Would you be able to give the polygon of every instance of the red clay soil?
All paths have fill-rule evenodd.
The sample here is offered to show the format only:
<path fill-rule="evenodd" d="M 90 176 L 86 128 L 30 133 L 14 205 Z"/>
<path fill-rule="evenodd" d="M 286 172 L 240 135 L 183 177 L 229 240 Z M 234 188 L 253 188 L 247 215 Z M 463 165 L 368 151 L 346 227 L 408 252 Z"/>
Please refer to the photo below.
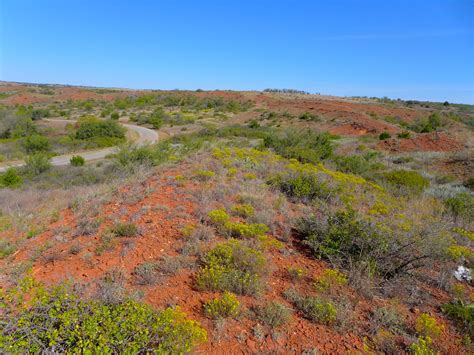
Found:
<path fill-rule="evenodd" d="M 283 109 L 287 110 L 291 113 L 296 112 L 308 112 L 317 114 L 329 118 L 348 118 L 357 119 L 370 117 L 370 115 L 378 117 L 391 116 L 397 116 L 407 121 L 411 121 L 423 115 L 418 111 L 413 109 L 394 107 L 388 107 L 381 104 L 373 104 L 361 103 L 333 98 L 314 96 L 308 98 L 299 96 L 285 98 L 281 96 L 265 94 L 257 94 L 253 99 L 259 104 L 266 105 L 267 109 L 277 111 Z"/>
<path fill-rule="evenodd" d="M 202 187 L 190 180 L 177 185 L 175 177 L 190 169 L 182 164 L 178 169 L 170 168 L 164 169 L 141 185 L 123 188 L 115 199 L 100 208 L 99 215 L 104 221 L 97 233 L 90 236 L 80 235 L 73 238 L 72 233 L 76 228 L 77 218 L 70 209 L 63 211 L 59 220 L 51 225 L 46 232 L 30 240 L 8 260 L 8 265 L 14 265 L 31 258 L 40 246 L 51 245 L 33 264 L 33 276 L 38 280 L 51 284 L 70 279 L 84 283 L 92 291 L 97 281 L 109 271 L 119 269 L 125 274 L 127 290 L 143 292 L 144 300 L 158 310 L 170 305 L 178 305 L 192 318 L 199 321 L 208 331 L 208 342 L 198 347 L 195 352 L 202 354 L 226 354 L 268 352 L 277 353 L 298 353 L 313 350 L 326 354 L 354 353 L 363 351 L 363 341 L 359 335 L 360 326 L 366 329 L 370 326 L 367 320 L 368 313 L 384 303 L 380 300 L 366 301 L 347 286 L 337 292 L 355 305 L 356 325 L 340 332 L 333 327 L 316 324 L 304 319 L 298 311 L 294 313 L 289 323 L 275 331 L 270 330 L 251 317 L 227 320 L 222 329 L 217 328 L 215 323 L 204 316 L 202 309 L 203 303 L 216 296 L 216 293 L 197 291 L 194 287 L 195 268 L 183 269 L 176 275 L 165 278 L 156 285 L 146 286 L 138 285 L 133 273 L 136 266 L 148 261 L 156 261 L 163 256 L 176 256 L 183 243 L 180 230 L 183 226 L 198 224 L 196 205 L 192 195 Z M 269 300 L 274 300 L 292 307 L 282 296 L 282 292 L 293 286 L 306 295 L 314 293 L 313 281 L 327 267 L 325 263 L 308 256 L 296 240 L 286 244 L 291 252 L 288 256 L 274 249 L 269 252 L 269 274 L 266 279 L 267 290 L 261 299 L 244 296 L 238 296 L 245 310 Z M 116 219 L 132 222 L 141 227 L 141 236 L 132 238 L 115 238 L 112 247 L 98 256 L 95 249 L 101 244 L 100 234 Z M 451 340 L 438 346 L 447 353 L 460 353 L 460 349 L 456 342 L 460 339 L 446 326 L 445 338 Z M 288 278 L 287 267 L 302 268 L 306 275 L 295 284 Z M 446 293 L 438 290 L 426 290 L 440 300 L 446 299 Z M 407 322 L 413 322 L 419 311 L 408 312 L 405 308 Z M 72 253 L 71 248 L 76 245 L 82 246 L 78 252 Z M 224 241 L 223 237 L 217 237 L 216 242 Z M 6 267 L 4 259 L 1 266 Z"/>
<path fill-rule="evenodd" d="M 399 128 L 391 124 L 365 117 L 360 117 L 355 121 L 345 124 L 329 129 L 329 132 L 336 135 L 347 136 L 360 136 L 368 134 L 379 134 L 386 131 L 392 134 L 395 134 L 401 131 Z"/>
<path fill-rule="evenodd" d="M 64 239 L 57 230 L 75 230 L 77 222 L 73 212 L 69 209 L 63 212 L 59 221 L 51 225 L 47 231 L 31 240 L 10 259 L 9 264 L 17 264 L 31 258 L 39 246 L 50 244 L 50 248 L 34 261 L 32 270 L 35 279 L 51 284 L 70 279 L 92 286 L 109 271 L 119 268 L 126 276 L 128 289 L 142 291 L 146 302 L 159 309 L 171 305 L 179 305 L 190 317 L 199 321 L 208 331 L 209 341 L 198 348 L 196 352 L 205 354 L 270 352 L 285 353 L 314 349 L 326 353 L 342 353 L 362 350 L 362 340 L 350 331 L 341 333 L 330 327 L 314 324 L 297 314 L 293 315 L 290 323 L 271 336 L 267 328 L 261 338 L 253 331 L 259 322 L 253 319 L 227 320 L 224 329 L 217 333 L 213 322 L 204 316 L 202 310 L 203 303 L 217 294 L 196 291 L 193 286 L 195 270 L 183 270 L 155 286 L 143 286 L 137 285 L 132 272 L 136 266 L 147 261 L 156 261 L 163 255 L 178 255 L 177 248 L 181 243 L 181 226 L 199 223 L 194 214 L 196 207 L 192 202 L 192 192 L 199 188 L 193 181 L 177 187 L 173 179 L 179 171 L 168 170 L 158 177 L 149 179 L 142 188 L 144 196 L 139 202 L 128 204 L 126 200 L 110 202 L 101 208 L 100 216 L 105 220 L 98 233 L 92 236 L 80 236 Z M 308 282 L 299 287 L 311 291 L 313 278 L 320 274 L 325 267 L 324 263 L 311 258 L 298 255 L 287 257 L 275 250 L 270 257 L 271 272 L 266 281 L 268 288 L 264 300 L 276 300 L 289 305 L 282 297 L 281 293 L 292 285 L 285 271 L 288 266 L 304 268 Z M 141 237 L 125 238 L 116 242 L 112 249 L 96 256 L 95 250 L 100 243 L 100 234 L 111 224 L 109 216 L 121 214 L 122 221 L 130 220 L 131 216 L 138 216 L 134 223 L 142 227 Z M 245 308 L 250 308 L 263 300 L 242 296 L 240 300 Z M 70 252 L 72 245 L 81 245 L 82 249 L 76 255 Z M 125 188 L 120 194 L 125 195 L 129 189 Z M 362 302 L 358 307 L 364 307 Z"/>
<path fill-rule="evenodd" d="M 406 139 L 396 139 L 394 138 L 379 142 L 377 147 L 382 150 L 385 150 L 393 152 L 411 152 L 418 151 L 451 152 L 463 150 L 463 145 L 447 134 L 443 132 L 433 132 L 431 133 L 419 134 L 412 138 Z"/>

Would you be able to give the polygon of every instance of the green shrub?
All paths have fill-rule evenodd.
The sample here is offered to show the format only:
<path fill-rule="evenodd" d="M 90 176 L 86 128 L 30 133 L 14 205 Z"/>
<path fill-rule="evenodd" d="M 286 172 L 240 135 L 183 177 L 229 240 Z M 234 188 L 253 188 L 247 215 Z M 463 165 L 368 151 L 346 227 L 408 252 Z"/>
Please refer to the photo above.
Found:
<path fill-rule="evenodd" d="M 45 151 L 49 150 L 50 145 L 49 142 L 48 138 L 40 135 L 35 134 L 35 135 L 28 136 L 24 139 L 23 144 L 23 146 L 25 150 L 28 154 Z"/>
<path fill-rule="evenodd" d="M 25 160 L 26 165 L 25 166 L 26 172 L 34 176 L 40 175 L 44 172 L 45 172 L 51 168 L 50 158 L 46 155 L 42 153 L 37 153 L 27 157 Z"/>
<path fill-rule="evenodd" d="M 85 164 L 85 159 L 81 156 L 75 155 L 71 157 L 70 162 L 71 166 L 77 167 L 82 166 Z"/>
<path fill-rule="evenodd" d="M 195 346 L 205 341 L 207 337 L 206 332 L 197 322 L 188 319 L 178 307 L 156 312 L 147 305 L 129 300 L 110 304 L 106 304 L 96 301 L 85 301 L 62 285 L 49 290 L 31 281 L 21 283 L 21 287 L 10 292 L 4 303 L 0 317 L 2 325 L 0 332 L 0 346 L 6 353 L 35 353 L 48 352 L 71 353 L 148 353 L 151 349 L 158 353 L 182 353 L 191 351 Z M 23 302 L 26 294 L 28 302 Z"/>
<path fill-rule="evenodd" d="M 286 323 L 290 320 L 292 313 L 291 309 L 280 303 L 271 301 L 264 305 L 256 308 L 256 312 L 258 319 L 269 326 L 273 328 L 279 327 Z"/>
<path fill-rule="evenodd" d="M 305 273 L 304 269 L 297 267 L 288 267 L 287 270 L 289 278 L 293 281 L 297 281 L 302 279 L 305 274 Z"/>
<path fill-rule="evenodd" d="M 469 221 L 474 219 L 474 198 L 471 194 L 465 193 L 460 193 L 456 195 L 445 200 L 445 204 L 448 210 L 452 214 L 455 223 L 460 219 L 464 220 Z"/>
<path fill-rule="evenodd" d="M 276 153 L 286 158 L 293 158 L 305 163 L 316 163 L 328 158 L 332 155 L 334 147 L 329 134 L 325 133 L 318 133 L 308 130 L 302 131 L 288 130 L 281 135 L 269 134 L 264 138 L 264 146 L 270 148 L 274 149 Z"/>
<path fill-rule="evenodd" d="M 383 177 L 386 182 L 394 187 L 399 190 L 413 193 L 417 194 L 422 192 L 425 188 L 429 186 L 429 180 L 425 178 L 417 172 L 408 170 L 394 170 L 383 174 Z"/>
<path fill-rule="evenodd" d="M 135 237 L 139 235 L 138 227 L 135 224 L 131 223 L 118 223 L 114 225 L 113 225 L 111 229 L 112 233 L 119 237 Z"/>
<path fill-rule="evenodd" d="M 225 210 L 226 209 L 215 209 L 217 210 L 213 210 L 208 213 L 208 217 L 211 223 L 217 226 L 222 226 L 230 220 L 230 217 Z"/>
<path fill-rule="evenodd" d="M 206 315 L 212 318 L 221 318 L 234 317 L 239 313 L 240 303 L 235 295 L 229 292 L 225 292 L 220 298 L 216 298 L 205 303 L 204 308 Z"/>
<path fill-rule="evenodd" d="M 439 114 L 437 113 L 432 113 L 428 118 L 418 119 L 409 127 L 412 130 L 419 133 L 428 133 L 434 131 L 435 131 L 444 124 Z"/>
<path fill-rule="evenodd" d="M 31 117 L 33 121 L 41 119 L 46 117 L 50 117 L 51 114 L 50 113 L 48 109 L 36 109 L 31 112 Z"/>
<path fill-rule="evenodd" d="M 396 334 L 398 333 L 402 333 L 404 327 L 402 318 L 395 308 L 387 307 L 382 307 L 376 309 L 373 313 L 370 319 L 370 324 L 371 322 L 373 330 L 382 328 Z"/>
<path fill-rule="evenodd" d="M 455 321 L 457 326 L 463 331 L 466 331 L 472 337 L 474 337 L 474 304 L 464 305 L 462 301 L 458 301 L 446 304 L 441 307 L 442 311 L 450 318 Z"/>
<path fill-rule="evenodd" d="M 134 118 L 132 119 L 136 122 L 140 124 L 148 124 L 152 125 L 153 128 L 158 129 L 161 127 L 164 121 L 167 117 L 167 116 L 163 108 L 159 107 L 158 107 L 150 114 L 144 113 L 146 114 L 141 114 Z"/>
<path fill-rule="evenodd" d="M 292 289 L 288 289 L 290 290 L 285 291 L 284 295 L 288 300 L 294 304 L 297 309 L 303 313 L 304 317 L 314 322 L 323 324 L 328 325 L 333 324 L 337 319 L 337 311 L 335 305 L 331 302 L 318 297 L 302 296 Z"/>
<path fill-rule="evenodd" d="M 410 132 L 406 131 L 400 133 L 398 133 L 397 136 L 399 139 L 409 139 L 411 136 Z"/>
<path fill-rule="evenodd" d="M 268 225 L 256 223 L 248 224 L 240 222 L 233 222 L 229 221 L 224 224 L 223 229 L 227 233 L 232 237 L 254 238 L 265 235 L 269 230 Z"/>
<path fill-rule="evenodd" d="M 2 259 L 10 255 L 14 252 L 15 252 L 16 248 L 12 243 L 6 240 L 0 239 L 0 259 Z M 1 346 L 1 342 L 0 344 Z"/>
<path fill-rule="evenodd" d="M 318 277 L 315 283 L 316 288 L 321 291 L 327 291 L 330 289 L 339 287 L 345 285 L 348 281 L 347 276 L 337 270 L 333 269 L 325 269 L 320 277 Z"/>
<path fill-rule="evenodd" d="M 114 112 L 110 114 L 110 118 L 114 120 L 118 120 L 119 118 L 119 113 L 115 112 Z"/>
<path fill-rule="evenodd" d="M 258 120 L 252 119 L 254 120 L 251 120 L 248 126 L 250 128 L 255 129 L 260 127 L 260 124 L 256 121 Z"/>
<path fill-rule="evenodd" d="M 5 139 L 10 137 L 14 138 L 25 137 L 33 135 L 38 133 L 37 129 L 33 122 L 30 118 L 25 117 L 21 117 L 14 121 L 12 126 L 7 128 Z"/>
<path fill-rule="evenodd" d="M 18 175 L 16 169 L 11 167 L 6 170 L 7 171 L 2 174 L 0 174 L 0 187 L 15 187 L 21 185 L 23 180 L 22 180 L 21 176 Z"/>
<path fill-rule="evenodd" d="M 360 155 L 340 156 L 335 158 L 335 162 L 338 169 L 339 170 L 345 173 L 350 173 L 359 175 L 366 176 L 382 168 L 383 168 L 383 164 L 373 161 L 377 154 L 371 153 L 366 153 L 368 154 Z"/>
<path fill-rule="evenodd" d="M 117 122 L 113 120 L 100 120 L 92 116 L 88 116 L 81 118 L 78 122 L 78 127 L 74 138 L 84 140 L 91 139 L 97 137 L 107 137 L 124 138 L 126 130 Z"/>
<path fill-rule="evenodd" d="M 200 181 L 207 181 L 213 178 L 216 174 L 214 171 L 206 170 L 200 170 L 196 172 L 196 179 Z"/>
<path fill-rule="evenodd" d="M 470 178 L 469 176 L 463 184 L 463 186 L 464 186 L 472 191 L 474 190 L 474 176 L 471 176 Z"/>
<path fill-rule="evenodd" d="M 148 262 L 139 265 L 135 268 L 133 273 L 136 279 L 138 284 L 143 285 L 152 285 L 156 283 L 158 279 L 158 268 L 156 263 Z"/>
<path fill-rule="evenodd" d="M 432 339 L 439 337 L 441 333 L 445 326 L 439 324 L 435 318 L 430 316 L 429 314 L 423 313 L 416 319 L 415 324 L 415 328 L 416 332 L 422 336 L 429 337 Z"/>
<path fill-rule="evenodd" d="M 429 337 L 425 337 L 421 336 L 417 338 L 417 342 L 411 344 L 410 347 L 411 353 L 414 355 L 435 355 L 440 354 L 434 350 L 432 346 L 432 339 Z"/>
<path fill-rule="evenodd" d="M 121 146 L 118 152 L 114 156 L 114 160 L 118 168 L 130 170 L 134 170 L 142 166 L 150 167 L 151 166 L 156 166 L 168 160 L 171 154 L 169 142 L 164 141 L 152 146 L 140 146 L 140 147 L 128 145 Z"/>
<path fill-rule="evenodd" d="M 251 295 L 255 295 L 259 293 L 262 287 L 260 278 L 265 272 L 266 261 L 261 252 L 246 246 L 241 242 L 237 240 L 229 240 L 228 242 L 218 245 L 203 257 L 203 266 L 197 274 L 196 281 L 197 288 L 201 290 L 220 291 L 230 291 L 238 294 Z"/>
<path fill-rule="evenodd" d="M 326 199 L 330 194 L 330 190 L 326 183 L 321 181 L 315 173 L 308 172 L 294 173 L 289 173 L 276 175 L 268 180 L 268 184 L 277 188 L 288 196 L 299 199 L 310 201 L 319 198 Z"/>
<path fill-rule="evenodd" d="M 248 217 L 253 216 L 255 211 L 253 206 L 249 204 L 237 204 L 232 207 L 232 211 L 237 215 L 244 218 Z"/>
<path fill-rule="evenodd" d="M 325 219 L 309 216 L 301 218 L 296 222 L 296 229 L 304 243 L 310 247 L 316 257 L 325 259 L 344 268 L 352 268 L 356 265 L 361 266 L 370 276 L 378 275 L 384 278 L 388 279 L 404 273 L 409 270 L 422 267 L 428 259 L 444 256 L 445 252 L 444 244 L 438 239 L 434 245 L 428 237 L 418 238 L 410 236 L 407 238 L 403 232 L 395 232 L 376 224 L 365 218 L 361 217 L 353 211 L 340 211 L 331 214 Z M 410 244 L 410 248 L 405 247 Z"/>
<path fill-rule="evenodd" d="M 379 140 L 385 140 L 391 138 L 391 136 L 389 132 L 385 131 L 383 132 L 379 135 Z"/>

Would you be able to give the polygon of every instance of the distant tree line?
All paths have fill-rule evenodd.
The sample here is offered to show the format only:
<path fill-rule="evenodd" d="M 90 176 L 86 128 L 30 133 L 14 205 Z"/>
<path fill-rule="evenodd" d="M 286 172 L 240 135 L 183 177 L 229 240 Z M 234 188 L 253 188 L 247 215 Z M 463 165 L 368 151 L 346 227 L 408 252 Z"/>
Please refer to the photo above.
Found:
<path fill-rule="evenodd" d="M 280 93 L 284 93 L 299 94 L 303 94 L 308 95 L 311 93 L 302 90 L 290 89 L 282 89 L 266 88 L 268 89 L 264 89 L 263 92 Z"/>

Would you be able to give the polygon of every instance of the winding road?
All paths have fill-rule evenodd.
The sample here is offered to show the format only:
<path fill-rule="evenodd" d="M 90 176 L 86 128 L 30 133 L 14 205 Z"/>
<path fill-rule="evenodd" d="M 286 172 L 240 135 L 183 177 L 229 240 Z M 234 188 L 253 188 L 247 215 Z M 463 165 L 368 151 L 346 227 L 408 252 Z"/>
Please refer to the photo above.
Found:
<path fill-rule="evenodd" d="M 116 152 L 118 148 L 116 147 L 109 147 L 107 148 L 77 152 L 56 156 L 51 159 L 51 164 L 55 166 L 62 166 L 69 165 L 71 157 L 75 155 L 81 155 L 86 161 L 91 161 L 103 159 L 107 156 Z M 158 132 L 147 128 L 131 124 L 121 123 L 128 131 L 136 133 L 138 136 L 133 142 L 138 145 L 152 144 L 157 142 L 159 138 Z M 4 172 L 11 167 L 19 167 L 24 165 L 25 161 L 12 161 L 8 162 L 0 163 L 0 172 Z M 54 119 L 43 119 L 43 121 L 51 122 L 70 123 L 76 122 L 74 120 Z"/>

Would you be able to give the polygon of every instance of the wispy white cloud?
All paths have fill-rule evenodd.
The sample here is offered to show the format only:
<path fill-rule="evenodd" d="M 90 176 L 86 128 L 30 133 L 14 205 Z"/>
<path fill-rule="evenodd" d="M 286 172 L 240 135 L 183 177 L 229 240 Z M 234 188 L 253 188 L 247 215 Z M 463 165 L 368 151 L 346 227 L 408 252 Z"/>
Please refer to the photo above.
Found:
<path fill-rule="evenodd" d="M 432 31 L 420 32 L 392 33 L 377 33 L 355 34 L 343 34 L 326 36 L 316 37 L 312 39 L 318 40 L 329 41 L 352 40 L 369 40 L 392 39 L 407 39 L 430 38 L 445 37 L 463 35 L 474 35 L 474 28 L 464 28 L 462 29 L 449 29 Z"/>

